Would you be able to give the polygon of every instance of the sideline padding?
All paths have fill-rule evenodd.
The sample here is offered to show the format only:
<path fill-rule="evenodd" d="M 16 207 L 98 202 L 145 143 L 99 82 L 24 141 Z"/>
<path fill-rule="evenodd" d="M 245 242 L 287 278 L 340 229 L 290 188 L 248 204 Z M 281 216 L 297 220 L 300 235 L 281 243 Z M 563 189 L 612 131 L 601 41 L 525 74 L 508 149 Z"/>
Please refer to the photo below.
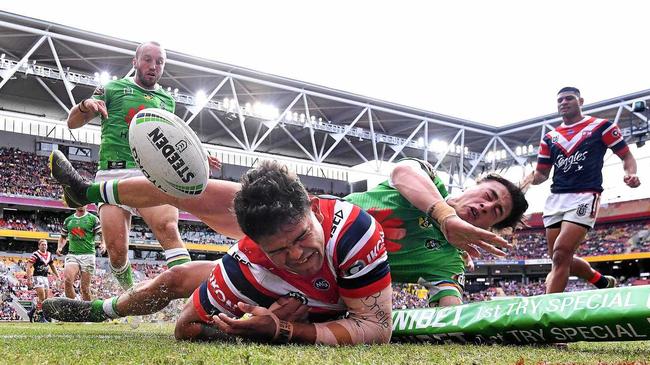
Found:
<path fill-rule="evenodd" d="M 502 299 L 474 303 L 453 307 L 442 307 L 393 311 L 393 342 L 439 342 L 519 344 L 548 343 L 587 341 L 625 341 L 650 340 L 650 286 L 618 288 Z"/>

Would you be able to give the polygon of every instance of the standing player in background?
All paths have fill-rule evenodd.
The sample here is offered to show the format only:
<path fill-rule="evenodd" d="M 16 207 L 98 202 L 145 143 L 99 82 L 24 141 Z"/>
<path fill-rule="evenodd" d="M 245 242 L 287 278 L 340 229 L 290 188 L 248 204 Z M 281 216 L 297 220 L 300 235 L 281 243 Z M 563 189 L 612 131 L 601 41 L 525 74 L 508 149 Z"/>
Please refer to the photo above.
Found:
<path fill-rule="evenodd" d="M 607 120 L 583 115 L 581 108 L 584 101 L 576 87 L 564 87 L 557 94 L 557 109 L 564 122 L 554 130 L 548 133 L 541 139 L 536 170 L 526 177 L 522 184 L 524 188 L 530 184 L 537 185 L 547 180 L 553 166 L 555 166 L 551 194 L 547 199 L 543 215 L 549 254 L 552 259 L 552 268 L 546 279 L 546 293 L 564 292 L 570 274 L 579 276 L 600 288 L 614 287 L 616 283 L 615 277 L 603 275 L 592 268 L 588 262 L 574 255 L 589 230 L 594 226 L 597 216 L 600 195 L 602 191 L 602 172 L 604 155 L 609 147 L 623 162 L 624 175 L 623 182 L 634 189 L 641 184 L 637 175 L 637 163 L 624 140 L 618 127 Z"/>
<path fill-rule="evenodd" d="M 49 269 L 51 269 L 54 275 L 58 277 L 58 272 L 54 264 L 54 255 L 47 250 L 48 246 L 48 242 L 44 239 L 40 239 L 38 242 L 38 250 L 33 252 L 26 265 L 26 278 L 28 286 L 32 286 L 36 291 L 38 300 L 35 308 L 34 308 L 36 316 L 40 316 L 43 301 L 48 298 L 49 284 L 48 277 Z"/>
<path fill-rule="evenodd" d="M 488 175 L 457 197 L 449 198 L 446 188 L 429 163 L 418 159 L 405 159 L 397 163 L 392 171 L 389 180 L 366 192 L 349 194 L 345 199 L 362 208 L 372 215 L 384 228 L 389 263 L 393 280 L 400 283 L 419 283 L 429 290 L 429 305 L 448 306 L 462 304 L 462 295 L 464 287 L 464 276 L 466 269 L 473 270 L 472 256 L 478 256 L 477 246 L 502 257 L 502 252 L 491 245 L 498 241 L 505 246 L 505 241 L 496 234 L 485 230 L 492 228 L 500 229 L 517 226 L 528 206 L 522 191 L 511 182 L 495 174 Z"/>
<path fill-rule="evenodd" d="M 80 284 L 81 296 L 83 300 L 91 300 L 90 287 L 91 278 L 95 271 L 95 239 L 97 235 L 101 235 L 101 225 L 98 217 L 86 211 L 86 206 L 82 206 L 77 208 L 75 213 L 65 219 L 60 237 L 58 243 L 56 254 L 61 256 L 63 247 L 69 242 L 69 252 L 66 256 L 64 270 L 64 284 L 66 297 L 73 299 L 76 297 L 74 287 L 74 283 L 79 273 L 81 277 Z"/>
<path fill-rule="evenodd" d="M 95 181 L 99 182 L 114 179 L 142 175 L 131 154 L 128 138 L 128 132 L 130 121 L 137 112 L 146 108 L 160 108 L 174 113 L 176 101 L 158 83 L 163 73 L 166 60 L 166 51 L 157 42 L 146 42 L 139 45 L 132 61 L 136 76 L 112 81 L 105 85 L 96 89 L 92 98 L 83 100 L 71 110 L 68 120 L 68 126 L 72 129 L 81 127 L 97 115 L 101 116 L 102 139 L 100 148 L 99 167 Z M 128 241 L 132 214 L 139 214 L 151 229 L 164 250 L 168 268 L 190 261 L 190 256 L 181 239 L 178 229 L 178 208 L 168 205 L 136 209 L 123 205 L 101 204 L 99 208 L 99 215 L 103 229 L 103 236 L 109 256 L 111 270 L 122 287 L 126 290 L 134 285 L 131 267 L 128 257 Z M 99 189 L 92 194 L 100 194 Z"/>

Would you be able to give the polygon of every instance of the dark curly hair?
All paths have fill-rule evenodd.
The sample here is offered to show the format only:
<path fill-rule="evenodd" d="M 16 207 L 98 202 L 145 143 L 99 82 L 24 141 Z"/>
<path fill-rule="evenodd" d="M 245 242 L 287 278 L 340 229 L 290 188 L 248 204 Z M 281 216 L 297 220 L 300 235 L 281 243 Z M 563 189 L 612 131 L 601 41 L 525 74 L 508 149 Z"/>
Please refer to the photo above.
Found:
<path fill-rule="evenodd" d="M 516 228 L 518 225 L 523 224 L 523 216 L 529 205 L 521 188 L 510 181 L 495 173 L 490 173 L 478 180 L 477 183 L 478 184 L 488 181 L 496 181 L 504 185 L 510 194 L 512 199 L 512 209 L 510 213 L 506 218 L 491 227 L 499 230 L 507 228 Z"/>
<path fill-rule="evenodd" d="M 284 227 L 296 223 L 305 216 L 310 209 L 310 200 L 306 190 L 295 173 L 289 171 L 285 165 L 275 161 L 266 160 L 261 162 L 259 166 L 246 172 L 240 179 L 241 189 L 235 196 L 234 204 L 236 217 L 241 230 L 248 236 L 254 240 L 275 234 Z"/>

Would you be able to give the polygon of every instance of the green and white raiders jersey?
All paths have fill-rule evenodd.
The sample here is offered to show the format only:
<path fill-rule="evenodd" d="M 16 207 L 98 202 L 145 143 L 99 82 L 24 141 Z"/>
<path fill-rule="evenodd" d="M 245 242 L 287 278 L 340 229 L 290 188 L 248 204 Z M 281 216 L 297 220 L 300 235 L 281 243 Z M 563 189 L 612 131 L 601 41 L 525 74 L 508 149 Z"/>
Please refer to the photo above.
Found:
<path fill-rule="evenodd" d="M 385 181 L 367 192 L 350 194 L 344 199 L 368 211 L 384 227 L 389 264 L 393 281 L 415 283 L 422 277 L 428 281 L 448 279 L 464 273 L 464 263 L 462 259 L 460 250 L 448 243 L 436 223 L 423 212 L 414 206 L 400 194 L 398 190 L 391 186 L 389 181 Z M 429 175 L 443 197 L 447 197 L 448 193 L 441 179 L 435 175 L 430 164 L 417 160 Z M 406 231 L 403 239 L 391 239 L 390 230 L 402 229 Z"/>
<path fill-rule="evenodd" d="M 157 84 L 155 90 L 147 90 L 137 85 L 132 77 L 110 81 L 105 87 L 98 87 L 92 97 L 99 100 L 103 100 L 106 104 L 108 118 L 102 118 L 101 125 L 101 141 L 99 157 L 99 170 L 138 168 L 131 154 L 128 137 L 128 131 L 130 122 L 137 112 L 146 108 L 157 108 L 173 112 L 175 108 L 175 102 L 172 96 Z"/>

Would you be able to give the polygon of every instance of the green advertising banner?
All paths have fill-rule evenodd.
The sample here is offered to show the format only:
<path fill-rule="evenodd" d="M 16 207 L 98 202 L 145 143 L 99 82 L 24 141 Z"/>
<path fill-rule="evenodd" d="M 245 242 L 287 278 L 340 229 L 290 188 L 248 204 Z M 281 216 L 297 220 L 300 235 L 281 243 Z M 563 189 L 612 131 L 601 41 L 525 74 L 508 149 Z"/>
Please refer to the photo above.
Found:
<path fill-rule="evenodd" d="M 392 311 L 393 327 L 392 337 L 394 342 L 455 342 L 528 344 L 537 343 L 561 343 L 581 341 L 623 341 L 650 340 L 650 286 L 629 287 L 543 295 L 538 296 L 497 299 L 452 307 L 442 307 Z"/>

